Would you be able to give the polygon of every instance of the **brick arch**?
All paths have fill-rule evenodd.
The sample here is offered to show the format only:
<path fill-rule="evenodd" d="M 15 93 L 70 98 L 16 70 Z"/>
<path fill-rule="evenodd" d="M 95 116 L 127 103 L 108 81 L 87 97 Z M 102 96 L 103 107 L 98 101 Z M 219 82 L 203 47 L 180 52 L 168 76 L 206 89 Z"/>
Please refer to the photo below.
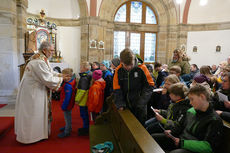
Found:
<path fill-rule="evenodd" d="M 177 24 L 177 18 L 176 8 L 174 3 L 173 0 L 141 0 L 144 2 L 150 5 L 154 10 L 158 19 L 159 26 L 160 25 L 173 25 Z M 98 16 L 102 19 L 113 22 L 112 21 L 114 20 L 114 16 L 117 10 L 124 2 L 124 0 L 115 0 L 117 1 L 111 0 L 102 0 Z"/>
<path fill-rule="evenodd" d="M 80 11 L 80 17 L 84 17 L 89 16 L 88 12 L 88 8 L 86 0 L 78 0 Z"/>

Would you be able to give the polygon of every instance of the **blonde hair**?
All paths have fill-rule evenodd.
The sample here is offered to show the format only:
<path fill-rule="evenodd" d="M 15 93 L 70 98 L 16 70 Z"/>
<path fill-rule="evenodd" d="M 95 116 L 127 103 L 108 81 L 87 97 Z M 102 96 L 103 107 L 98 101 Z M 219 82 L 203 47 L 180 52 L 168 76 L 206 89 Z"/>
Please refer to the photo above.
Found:
<path fill-rule="evenodd" d="M 81 61 L 81 66 L 88 70 L 92 69 L 91 68 L 91 66 L 89 62 L 85 61 L 83 61 L 82 63 Z"/>
<path fill-rule="evenodd" d="M 165 82 L 168 81 L 173 84 L 180 82 L 179 78 L 174 74 L 172 74 L 170 75 L 165 78 Z"/>
<path fill-rule="evenodd" d="M 71 68 L 66 68 L 62 70 L 62 74 L 67 74 L 71 76 L 73 75 L 73 69 Z"/>
<path fill-rule="evenodd" d="M 168 91 L 170 91 L 168 92 L 177 96 L 181 96 L 179 97 L 184 98 L 187 96 L 188 92 L 188 88 L 184 84 L 179 82 L 180 83 L 178 83 L 171 85 Z"/>

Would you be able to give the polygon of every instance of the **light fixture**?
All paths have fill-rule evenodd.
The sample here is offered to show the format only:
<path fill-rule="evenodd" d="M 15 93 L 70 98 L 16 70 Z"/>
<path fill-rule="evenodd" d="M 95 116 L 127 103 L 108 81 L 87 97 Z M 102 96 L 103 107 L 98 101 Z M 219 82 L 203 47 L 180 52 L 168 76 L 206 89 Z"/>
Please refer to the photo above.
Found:
<path fill-rule="evenodd" d="M 200 4 L 201 6 L 205 6 L 207 4 L 208 0 L 200 0 Z"/>

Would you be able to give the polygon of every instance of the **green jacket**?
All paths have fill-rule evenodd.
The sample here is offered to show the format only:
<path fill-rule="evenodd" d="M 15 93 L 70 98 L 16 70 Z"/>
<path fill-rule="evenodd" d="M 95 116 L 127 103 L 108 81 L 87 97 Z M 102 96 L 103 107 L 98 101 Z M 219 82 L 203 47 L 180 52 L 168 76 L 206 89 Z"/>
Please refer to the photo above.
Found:
<path fill-rule="evenodd" d="M 186 117 L 186 113 L 189 108 L 191 108 L 191 106 L 188 99 L 186 99 L 181 101 L 180 101 L 176 103 L 172 102 L 169 106 L 167 110 L 160 110 L 160 113 L 164 118 L 161 122 L 164 126 L 165 129 L 170 129 L 178 124 L 183 124 L 183 121 L 184 123 Z"/>
<path fill-rule="evenodd" d="M 80 77 L 80 79 L 78 84 L 77 91 L 75 99 L 75 102 L 79 104 L 79 106 L 86 106 L 86 103 L 88 98 L 88 94 L 90 86 L 92 75 L 93 74 L 89 71 L 81 73 L 79 73 Z"/>
<path fill-rule="evenodd" d="M 193 152 L 202 153 L 210 153 L 214 152 L 217 147 L 221 144 L 221 140 L 223 133 L 223 124 L 221 119 L 213 109 L 211 105 L 210 105 L 206 112 L 196 111 L 193 107 L 188 110 L 187 112 L 185 124 L 177 127 L 172 130 L 172 134 L 176 136 L 176 135 L 180 137 L 180 144 L 181 148 L 186 149 Z"/>
<path fill-rule="evenodd" d="M 170 67 L 175 66 L 175 65 L 180 67 L 181 69 L 181 75 L 185 74 L 189 74 L 190 72 L 190 65 L 188 61 L 179 61 L 175 62 L 171 62 L 169 65 L 169 70 L 170 68 Z"/>

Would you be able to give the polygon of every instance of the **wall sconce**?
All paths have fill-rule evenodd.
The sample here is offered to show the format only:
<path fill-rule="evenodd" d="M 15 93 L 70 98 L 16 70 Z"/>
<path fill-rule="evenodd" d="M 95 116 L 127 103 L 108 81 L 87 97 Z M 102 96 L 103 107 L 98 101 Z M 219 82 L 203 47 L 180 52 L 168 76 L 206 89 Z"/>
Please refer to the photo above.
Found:
<path fill-rule="evenodd" d="M 93 39 L 94 40 L 90 40 L 89 44 L 89 48 L 93 48 L 96 49 L 97 47 L 97 41 Z"/>
<path fill-rule="evenodd" d="M 99 41 L 98 44 L 98 49 L 104 49 L 104 42 L 103 41 Z"/>

